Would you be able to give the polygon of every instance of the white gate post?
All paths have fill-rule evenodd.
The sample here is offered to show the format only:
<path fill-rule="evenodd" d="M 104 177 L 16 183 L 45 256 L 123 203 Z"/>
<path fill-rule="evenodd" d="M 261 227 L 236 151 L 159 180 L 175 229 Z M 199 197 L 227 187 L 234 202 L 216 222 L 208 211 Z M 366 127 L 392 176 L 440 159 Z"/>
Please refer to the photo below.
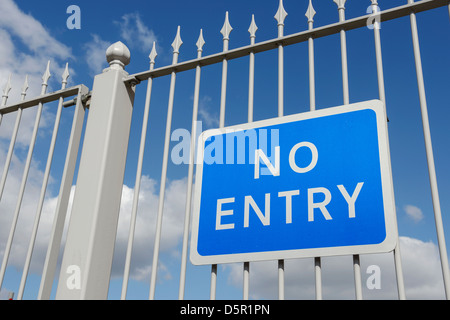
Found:
<path fill-rule="evenodd" d="M 130 53 L 127 47 L 121 42 L 117 42 L 109 47 L 105 54 L 110 67 L 104 70 L 102 74 L 97 75 L 94 80 L 91 102 L 84 140 L 70 221 L 57 290 L 56 299 L 103 299 L 107 298 L 123 182 L 134 98 L 134 86 L 127 85 L 122 81 L 128 74 L 123 68 L 130 62 Z"/>

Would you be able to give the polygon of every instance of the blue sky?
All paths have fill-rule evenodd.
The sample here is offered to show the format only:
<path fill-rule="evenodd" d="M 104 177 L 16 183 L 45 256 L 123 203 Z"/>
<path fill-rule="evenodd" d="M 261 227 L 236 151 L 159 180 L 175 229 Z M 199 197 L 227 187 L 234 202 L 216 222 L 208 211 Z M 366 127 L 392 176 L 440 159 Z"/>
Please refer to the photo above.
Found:
<path fill-rule="evenodd" d="M 222 51 L 222 37 L 220 33 L 227 10 L 233 30 L 230 36 L 230 50 L 250 43 L 248 29 L 253 13 L 257 24 L 256 42 L 272 39 L 278 35 L 274 16 L 278 7 L 278 0 L 216 1 L 137 1 L 126 3 L 119 1 L 50 1 L 2 0 L 0 15 L 0 39 L 3 44 L 0 50 L 0 85 L 2 90 L 11 72 L 13 85 L 9 102 L 17 101 L 25 75 L 30 74 L 29 97 L 40 92 L 40 79 L 48 60 L 52 60 L 50 90 L 59 90 L 63 67 L 68 61 L 71 72 L 68 85 L 84 84 L 92 89 L 93 77 L 106 67 L 105 52 L 109 44 L 122 40 L 131 50 L 131 63 L 125 68 L 130 74 L 148 70 L 151 45 L 156 40 L 158 53 L 155 68 L 170 64 L 172 60 L 172 42 L 179 24 L 183 43 L 178 61 L 194 59 L 197 54 L 196 42 L 201 28 L 205 37 L 204 56 Z M 402 240 L 407 296 L 430 298 L 443 298 L 432 206 L 421 121 L 409 17 L 405 17 L 383 23 L 381 33 L 392 164 L 399 229 Z M 417 15 L 433 145 L 445 230 L 450 229 L 450 170 L 448 165 L 450 158 L 448 120 L 449 115 L 450 25 L 448 8 L 444 7 Z M 164 217 L 162 260 L 156 297 L 170 299 L 178 298 L 179 261 L 181 235 L 187 172 L 187 166 L 169 163 L 166 213 Z M 169 85 L 167 77 L 154 81 L 144 168 L 143 192 L 147 195 L 140 205 L 141 222 L 152 223 L 158 195 Z M 363 28 L 347 32 L 350 103 L 378 98 L 373 30 Z M 121 278 L 133 188 L 146 86 L 145 81 L 137 89 L 120 222 L 110 293 L 112 299 L 120 298 Z M 338 35 L 315 40 L 316 102 L 317 109 L 343 104 L 341 73 L 340 40 Z M 285 115 L 309 111 L 308 62 L 307 42 L 285 48 Z M 277 116 L 277 50 L 256 55 L 255 82 L 255 121 Z M 229 61 L 226 126 L 247 122 L 248 58 Z M 128 298 L 147 299 L 154 233 L 142 227 L 138 228 Z M 24 207 L 17 238 L 28 230 L 27 209 L 32 220 L 32 194 L 39 191 L 55 110 L 50 105 L 44 111 L 37 147 L 27 191 L 30 195 Z M 205 129 L 217 127 L 219 115 L 221 68 L 219 64 L 202 69 L 199 119 Z M 353 298 L 351 261 L 345 257 L 340 260 L 332 257 L 324 268 L 325 297 Z M 190 130 L 194 87 L 194 71 L 178 74 L 172 128 Z M 287 262 L 287 298 L 314 298 L 312 260 Z M 250 296 L 257 298 L 276 298 L 276 265 L 257 263 L 252 270 Z M 241 299 L 242 274 L 240 264 L 219 267 L 218 298 Z M 25 113 L 21 129 L 8 184 L 12 191 L 20 179 L 33 117 L 32 111 Z M 367 297 L 396 297 L 391 255 L 362 258 L 363 268 L 371 263 L 382 265 L 384 285 L 381 291 L 364 291 Z M 186 298 L 209 299 L 209 268 L 188 266 Z M 43 216 L 38 252 L 45 252 L 45 231 L 52 225 L 51 209 L 57 195 L 57 183 L 62 171 L 63 156 L 55 158 L 46 204 L 48 214 Z M 285 21 L 285 35 L 307 30 L 306 12 L 308 1 L 285 0 L 284 5 L 288 15 Z M 28 240 L 17 241 L 4 289 L 17 291 Z M 314 27 L 324 26 L 338 21 L 337 5 L 330 0 L 314 0 Z M 6 116 L 0 127 L 0 165 L 4 162 L 14 119 Z M 35 258 L 25 298 L 33 299 L 37 293 L 43 258 Z M 81 30 L 71 30 L 66 27 L 67 7 L 74 4 L 81 8 Z M 12 192 L 10 201 L 6 194 L 0 204 L 4 211 L 1 230 L 1 243 L 5 243 L 11 218 L 5 208 L 15 207 Z M 364 15 L 371 2 L 349 0 L 346 4 L 346 19 Z M 64 115 L 57 150 L 61 155 L 69 133 L 72 113 L 69 109 Z M 379 0 L 381 10 L 403 5 L 407 1 Z M 432 284 L 430 291 L 424 290 L 426 281 Z M 412 280 L 418 277 L 425 280 L 419 283 Z"/>

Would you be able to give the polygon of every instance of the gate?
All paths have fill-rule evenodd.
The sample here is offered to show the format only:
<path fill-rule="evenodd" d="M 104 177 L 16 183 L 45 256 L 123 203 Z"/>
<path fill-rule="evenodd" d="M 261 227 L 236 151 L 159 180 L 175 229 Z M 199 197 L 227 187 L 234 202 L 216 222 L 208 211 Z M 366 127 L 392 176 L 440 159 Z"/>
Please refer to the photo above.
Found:
<path fill-rule="evenodd" d="M 172 124 L 177 77 L 181 73 L 190 71 L 194 72 L 194 88 L 189 150 L 194 150 L 199 132 L 199 109 L 202 72 L 215 64 L 221 68 L 220 107 L 219 128 L 225 127 L 229 61 L 247 59 L 249 70 L 242 73 L 248 78 L 247 122 L 254 121 L 255 63 L 262 52 L 277 52 L 277 117 L 285 116 L 284 48 L 305 42 L 308 49 L 309 111 L 316 111 L 316 89 L 314 40 L 339 34 L 341 59 L 343 104 L 350 104 L 346 33 L 352 30 L 368 27 L 373 30 L 377 74 L 378 96 L 373 98 L 381 100 L 389 111 L 390 104 L 386 97 L 381 42 L 380 23 L 409 16 L 412 37 L 427 163 L 445 294 L 450 297 L 450 277 L 432 145 L 416 16 L 425 11 L 447 7 L 450 13 L 449 0 L 408 0 L 407 4 L 381 11 L 376 0 L 371 1 L 369 14 L 347 20 L 345 16 L 345 0 L 333 0 L 337 5 L 339 22 L 321 27 L 314 27 L 315 10 L 310 0 L 306 14 L 308 29 L 294 34 L 284 35 L 284 24 L 287 13 L 281 0 L 275 16 L 279 37 L 261 42 L 256 41 L 257 25 L 253 16 L 249 27 L 250 44 L 236 49 L 228 49 L 232 29 L 227 11 L 222 31 L 223 39 L 223 52 L 203 56 L 204 37 L 201 30 L 197 43 L 197 59 L 179 62 L 179 57 L 182 43 L 180 26 L 172 44 L 173 50 L 172 65 L 155 68 L 157 55 L 154 43 L 150 56 L 150 69 L 132 75 L 124 69 L 130 62 L 130 50 L 121 42 L 114 43 L 105 53 L 110 67 L 96 77 L 91 91 L 83 85 L 66 88 L 68 73 L 64 71 L 61 90 L 46 94 L 49 66 L 44 74 L 41 95 L 30 99 L 26 98 L 27 83 L 23 86 L 22 99 L 19 103 L 8 105 L 9 82 L 5 87 L 0 110 L 0 120 L 8 114 L 15 114 L 16 120 L 4 164 L 0 185 L 0 198 L 4 190 L 13 155 L 23 110 L 30 108 L 36 108 L 36 118 L 10 230 L 4 248 L 0 276 L 0 289 L 4 281 L 32 159 L 43 107 L 56 101 L 56 116 L 42 185 L 17 298 L 23 298 L 43 206 L 58 133 L 61 114 L 73 108 L 73 119 L 70 134 L 67 140 L 65 160 L 49 242 L 37 299 L 50 299 L 57 282 L 56 299 L 104 299 L 108 298 L 121 203 L 125 171 L 130 162 L 135 163 L 135 176 L 129 226 L 126 247 L 121 293 L 121 299 L 127 299 L 134 241 L 137 226 L 139 202 L 147 196 L 142 192 L 144 156 L 146 150 L 153 84 L 161 79 L 169 78 L 170 82 L 160 176 L 155 224 L 145 227 L 155 230 L 155 237 L 149 246 L 153 247 L 151 265 L 149 298 L 154 300 L 157 287 L 164 213 L 167 206 L 167 174 L 173 138 Z M 185 156 L 188 166 L 183 219 L 174 222 L 182 231 L 178 299 L 185 299 L 193 186 L 194 182 L 195 152 L 190 152 Z M 136 158 L 129 159 L 130 136 L 135 96 L 141 87 L 145 87 L 145 100 Z M 407 299 L 402 269 L 401 249 L 398 244 L 393 253 L 398 299 Z M 354 290 L 356 299 L 363 299 L 363 286 L 360 255 L 353 255 Z M 325 298 L 322 291 L 322 256 L 313 260 L 316 299 Z M 278 299 L 285 299 L 285 260 L 279 260 L 273 272 L 278 273 Z M 58 262 L 69 205 L 73 180 L 76 175 L 76 184 L 62 259 Z M 251 263 L 246 261 L 242 266 L 243 285 L 242 298 L 249 299 Z M 210 299 L 216 299 L 217 281 L 220 273 L 217 265 L 212 265 L 209 274 Z M 89 108 L 87 122 L 84 124 L 84 114 Z M 78 162 L 79 146 L 83 143 L 81 154 Z M 60 270 L 59 278 L 55 278 L 56 270 Z"/>

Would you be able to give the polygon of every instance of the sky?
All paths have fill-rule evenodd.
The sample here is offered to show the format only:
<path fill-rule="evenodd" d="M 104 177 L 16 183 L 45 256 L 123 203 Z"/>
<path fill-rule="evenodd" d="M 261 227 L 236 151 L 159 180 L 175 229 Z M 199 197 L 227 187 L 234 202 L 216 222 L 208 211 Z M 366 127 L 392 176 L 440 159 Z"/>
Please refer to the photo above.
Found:
<path fill-rule="evenodd" d="M 256 43 L 277 37 L 276 13 L 279 0 L 215 1 L 198 0 L 138 1 L 126 3 L 119 1 L 51 1 L 1 0 L 0 7 L 0 90 L 4 88 L 10 73 L 12 86 L 8 102 L 18 102 L 25 75 L 29 76 L 28 98 L 39 94 L 42 75 L 49 60 L 51 75 L 48 91 L 60 90 L 63 69 L 68 62 L 70 73 L 69 86 L 83 84 L 92 89 L 94 76 L 107 67 L 105 52 L 109 45 L 120 40 L 130 48 L 131 61 L 125 70 L 131 74 L 148 70 L 150 49 L 155 41 L 157 53 L 155 68 L 172 64 L 172 43 L 179 25 L 183 42 L 178 61 L 192 60 L 197 56 L 196 42 L 201 28 L 205 39 L 204 56 L 222 51 L 222 37 L 220 33 L 227 10 L 232 28 L 229 49 L 237 48 L 250 43 L 248 30 L 253 13 L 257 24 Z M 396 206 L 407 299 L 443 299 L 444 295 L 424 144 L 409 17 L 381 23 L 381 29 L 389 134 Z M 449 115 L 450 25 L 448 8 L 442 7 L 417 15 L 425 83 L 444 228 L 450 229 L 450 157 L 448 119 Z M 148 299 L 151 270 L 169 86 L 169 77 L 154 80 L 140 200 L 128 295 L 128 299 Z M 156 299 L 177 299 L 188 165 L 169 163 Z M 46 162 L 46 156 L 52 131 L 56 107 L 54 103 L 45 106 L 10 259 L 0 298 L 4 299 L 11 290 L 17 293 Z M 109 298 L 120 298 L 146 86 L 144 81 L 137 87 L 112 273 Z M 73 112 L 70 108 L 64 110 L 36 245 L 24 298 L 36 299 L 54 213 Z M 373 32 L 368 27 L 347 32 L 350 103 L 378 99 L 378 91 Z M 320 109 L 343 104 L 339 34 L 315 40 L 316 106 Z M 2 257 L 11 222 L 34 121 L 35 110 L 25 110 L 4 194 L 0 203 L 0 255 Z M 285 115 L 309 111 L 308 52 L 307 42 L 285 47 Z M 254 121 L 277 117 L 277 50 L 256 55 Z M 361 256 L 363 295 L 366 299 L 397 299 L 393 257 L 390 253 Z M 229 62 L 225 126 L 247 122 L 248 61 L 246 57 Z M 351 256 L 323 258 L 323 299 L 355 299 Z M 203 130 L 218 127 L 222 65 L 202 68 L 199 114 Z M 286 299 L 314 299 L 314 264 L 311 258 L 286 261 Z M 177 75 L 172 130 L 190 130 L 194 89 L 194 70 Z M 250 297 L 254 299 L 276 299 L 278 275 L 275 261 L 251 263 Z M 242 264 L 219 265 L 217 299 L 242 299 Z M 188 263 L 186 299 L 209 299 L 210 271 L 209 266 L 197 267 Z M 307 30 L 307 0 L 284 0 L 286 13 L 285 35 Z M 314 0 L 314 27 L 336 23 L 339 18 L 336 4 L 329 0 Z M 15 116 L 7 114 L 0 125 L 0 168 L 4 165 Z M 371 1 L 348 0 L 345 13 L 347 20 L 365 14 Z M 370 265 L 379 265 L 381 272 L 382 289 L 370 290 L 364 284 L 370 275 L 366 272 Z M 66 11 L 71 4 L 80 7 L 80 29 L 68 29 L 67 22 L 71 15 Z M 406 0 L 379 0 L 381 10 L 406 4 Z M 178 142 L 172 141 L 171 150 Z"/>

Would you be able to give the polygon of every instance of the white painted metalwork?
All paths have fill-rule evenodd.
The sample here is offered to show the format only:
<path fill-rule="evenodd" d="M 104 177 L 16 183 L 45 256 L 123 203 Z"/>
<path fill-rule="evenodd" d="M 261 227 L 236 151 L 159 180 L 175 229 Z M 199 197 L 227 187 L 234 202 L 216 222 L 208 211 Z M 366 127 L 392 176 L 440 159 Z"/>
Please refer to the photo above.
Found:
<path fill-rule="evenodd" d="M 43 103 L 39 103 L 38 106 L 36 117 L 31 139 L 29 146 L 28 153 L 22 179 L 12 223 L 7 242 L 0 271 L 0 288 L 1 288 L 4 278 L 5 273 L 9 258 L 18 219 L 28 176 L 35 144 L 41 116 L 42 113 Z M 41 87 L 41 95 L 45 95 L 48 85 L 48 79 L 51 77 L 49 68 L 50 66 L 50 61 L 49 61 L 45 72 L 42 78 L 43 81 Z"/>
<path fill-rule="evenodd" d="M 284 114 L 284 47 L 282 41 L 278 45 L 278 117 L 282 117 Z M 288 14 L 287 13 L 284 8 L 282 0 L 280 0 L 278 10 L 275 16 L 276 21 L 277 19 L 278 33 L 278 38 L 282 38 L 284 35 L 284 21 Z M 278 295 L 280 300 L 284 300 L 284 295 L 285 291 L 284 286 L 284 260 L 278 260 L 278 279 L 279 277 L 278 286 Z"/>
<path fill-rule="evenodd" d="M 45 195 L 50 174 L 50 171 L 58 132 L 61 116 L 64 99 L 65 98 L 61 97 L 59 99 L 57 111 L 49 150 L 47 160 L 41 191 L 32 231 L 25 263 L 19 288 L 18 295 L 18 299 L 22 299 L 25 287 L 26 280 L 28 275 L 32 255 L 37 233 L 42 210 L 44 202 Z M 65 89 L 67 84 L 67 80 L 69 76 L 68 65 L 67 63 L 66 67 L 62 76 L 62 86 L 61 90 Z"/>
<path fill-rule="evenodd" d="M 384 104 L 386 109 L 386 99 L 383 68 L 382 55 L 381 45 L 380 26 L 379 22 L 375 21 L 373 28 L 374 33 L 375 51 L 376 55 L 377 75 L 379 94 L 379 98 Z M 396 274 L 398 293 L 399 299 L 406 300 L 404 284 L 402 264 L 401 263 L 400 246 L 398 245 L 399 241 L 397 241 L 397 245 L 394 251 L 394 259 Z M 379 14 L 379 9 L 377 0 L 371 0 L 372 10 L 372 14 Z M 394 210 L 396 210 L 395 207 L 394 205 Z M 391 164 L 389 167 L 391 168 Z M 389 161 L 390 163 L 390 156 Z M 389 145 L 389 139 L 388 142 Z"/>
<path fill-rule="evenodd" d="M 167 174 L 167 169 L 169 153 L 169 147 L 171 131 L 172 117 L 174 101 L 175 87 L 176 77 L 176 73 L 174 70 L 171 75 L 171 79 L 169 97 L 167 117 L 165 138 L 163 160 L 163 164 L 161 176 L 159 201 L 154 248 L 153 254 L 153 258 L 150 291 L 149 298 L 154 299 L 155 294 L 156 280 L 160 243 L 162 224 L 162 220 L 164 205 L 165 189 Z M 172 64 L 174 65 L 178 63 L 179 50 L 183 42 L 182 41 L 180 35 L 180 26 L 178 26 L 176 37 L 172 44 L 173 50 L 173 57 Z"/>
<path fill-rule="evenodd" d="M 192 197 L 192 188 L 194 171 L 196 139 L 197 135 L 197 126 L 198 112 L 200 89 L 201 67 L 199 64 L 196 68 L 195 84 L 194 95 L 193 110 L 191 130 L 190 153 L 189 156 L 188 183 L 187 188 L 185 210 L 182 255 L 180 276 L 179 295 L 180 300 L 184 299 L 185 290 L 186 272 L 188 256 L 188 244 L 190 224 L 191 203 Z M 205 42 L 202 29 L 201 29 L 197 44 L 197 56 L 199 60 L 201 58 Z"/>
<path fill-rule="evenodd" d="M 287 15 L 283 1 L 279 0 L 275 18 L 277 22 L 277 37 L 256 44 L 257 28 L 253 14 L 249 29 L 250 45 L 229 50 L 231 27 L 228 11 L 221 32 L 223 36 L 223 51 L 203 57 L 204 38 L 202 29 L 197 42 L 197 58 L 187 61 L 178 62 L 181 39 L 179 26 L 174 42 L 172 64 L 158 68 L 154 68 L 156 55 L 155 43 L 150 54 L 150 69 L 131 75 L 123 70 L 129 62 L 130 54 L 127 47 L 119 42 L 111 46 L 106 53 L 110 67 L 95 78 L 92 101 L 101 111 L 90 112 L 84 147 L 79 165 L 79 172 L 72 216 L 69 226 L 56 299 L 104 299 L 107 295 L 118 214 L 134 95 L 134 86 L 148 80 L 138 159 L 121 295 L 126 300 L 137 214 L 153 83 L 158 77 L 171 76 L 162 164 L 157 219 L 155 235 L 149 295 L 149 299 L 155 298 L 163 216 L 176 78 L 177 73 L 195 69 L 195 82 L 188 172 L 178 298 L 184 300 L 185 292 L 191 205 L 199 102 L 202 67 L 222 63 L 219 128 L 225 127 L 228 68 L 229 61 L 249 56 L 248 123 L 253 122 L 255 86 L 255 54 L 277 49 L 278 83 L 278 117 L 284 116 L 284 47 L 301 42 L 308 42 L 309 76 L 309 110 L 316 111 L 314 40 L 336 34 L 340 35 L 343 103 L 349 105 L 349 88 L 346 31 L 365 27 L 370 16 L 362 16 L 351 19 L 345 17 L 346 0 L 334 0 L 339 16 L 338 22 L 326 26 L 314 27 L 314 19 L 316 12 L 310 0 L 306 12 L 308 30 L 284 36 L 284 26 Z M 64 71 L 61 91 L 46 94 L 50 74 L 48 63 L 39 97 L 26 100 L 27 78 L 22 89 L 20 102 L 7 106 L 11 85 L 11 74 L 3 90 L 0 109 L 0 124 L 5 113 L 17 112 L 14 126 L 0 184 L 0 202 L 4 189 L 24 108 L 37 107 L 37 113 L 15 211 L 0 271 L 0 289 L 3 282 L 26 184 L 43 105 L 49 101 L 59 101 L 40 195 L 17 299 L 23 298 L 41 212 L 44 201 L 63 106 L 76 105 L 51 237 L 45 262 L 38 299 L 49 299 L 52 290 L 72 183 L 76 165 L 82 130 L 88 89 L 82 85 L 66 89 L 68 71 Z M 410 16 L 410 20 L 424 136 L 432 198 L 446 298 L 450 299 L 450 277 L 430 131 L 416 17 L 417 13 L 444 6 L 450 8 L 449 0 L 408 0 L 406 4 L 378 12 L 378 0 L 370 0 L 375 21 L 373 30 L 374 35 L 379 99 L 387 106 L 385 88 L 379 22 Z M 83 279 L 80 290 L 67 290 L 67 268 L 74 265 L 83 269 Z M 393 251 L 399 299 L 406 299 L 399 245 Z M 353 264 L 356 299 L 362 299 L 360 255 L 353 255 Z M 322 299 L 322 257 L 314 257 L 316 299 Z M 250 262 L 243 262 L 243 300 L 250 299 Z M 284 260 L 278 260 L 278 298 L 285 299 Z M 216 299 L 218 265 L 211 265 L 210 299 Z M 73 101 L 64 102 L 64 98 L 77 95 Z M 118 104 L 126 107 L 121 111 L 116 110 Z M 75 252 L 83 252 L 82 257 L 75 257 Z M 101 152 L 95 157 L 93 150 Z M 89 230 L 82 235 L 80 229 Z"/>
<path fill-rule="evenodd" d="M 252 50 L 249 55 L 249 83 L 248 106 L 248 123 L 253 122 L 254 97 L 254 75 L 255 55 Z M 248 301 L 249 297 L 250 275 L 250 262 L 245 262 L 243 266 L 243 299 Z M 258 29 L 257 25 L 256 25 L 254 16 L 253 14 L 250 26 L 248 30 L 250 34 L 251 45 L 255 45 L 256 33 Z"/>
<path fill-rule="evenodd" d="M 308 37 L 308 46 L 309 68 L 309 82 L 310 104 L 310 111 L 314 111 L 316 109 L 315 94 L 315 74 L 314 51 L 314 41 L 313 37 Z M 315 283 L 315 294 L 316 300 L 322 300 L 322 276 L 321 257 L 314 257 Z M 314 17 L 316 13 L 313 7 L 311 0 L 310 0 L 307 11 L 305 15 L 308 20 L 308 29 L 313 30 Z"/>
<path fill-rule="evenodd" d="M 44 265 L 38 295 L 38 299 L 46 300 L 50 299 L 54 279 L 57 267 L 57 262 L 61 244 L 65 221 L 68 209 L 69 199 L 73 181 L 84 121 L 85 109 L 83 98 L 88 95 L 88 88 L 82 85 L 77 87 L 76 95 L 77 93 L 70 137 L 67 149 L 66 156 L 55 213 L 55 215 Z"/>
<path fill-rule="evenodd" d="M 122 301 L 126 299 L 131 261 L 131 257 L 135 230 L 139 197 L 141 182 L 143 161 L 147 131 L 152 87 L 153 82 L 151 78 L 148 81 L 143 120 L 137 168 L 134 193 L 133 198 L 133 203 L 131 215 L 130 226 L 127 250 L 125 263 L 123 280 L 121 297 Z M 150 70 L 153 70 L 157 53 L 154 41 L 151 52 L 149 56 L 150 62 Z"/>
<path fill-rule="evenodd" d="M 450 299 L 450 275 L 447 252 L 445 241 L 445 237 L 442 222 L 442 216 L 440 204 L 435 165 L 431 136 L 428 114 L 427 101 L 426 97 L 420 50 L 416 14 L 411 10 L 410 14 L 411 28 L 415 61 L 418 87 L 423 129 L 428 167 L 433 207 L 434 208 L 435 220 L 442 270 L 444 279 L 445 290 L 447 299 Z M 413 4 L 415 0 L 408 0 L 408 4 Z"/>
<path fill-rule="evenodd" d="M 123 83 L 122 79 L 128 75 L 123 69 L 130 61 L 130 53 L 127 47 L 120 41 L 110 46 L 106 52 L 107 62 L 111 66 L 95 77 L 91 100 L 91 106 L 85 132 L 85 137 L 80 160 L 76 186 L 59 279 L 59 285 L 56 294 L 56 299 L 106 299 L 108 292 L 111 269 L 105 266 L 111 266 L 113 257 L 115 240 L 124 175 L 134 97 L 134 86 Z M 74 286 L 70 285 L 70 280 L 73 273 L 78 274 L 79 280 Z M 86 254 L 80 255 L 80 251 Z"/>

